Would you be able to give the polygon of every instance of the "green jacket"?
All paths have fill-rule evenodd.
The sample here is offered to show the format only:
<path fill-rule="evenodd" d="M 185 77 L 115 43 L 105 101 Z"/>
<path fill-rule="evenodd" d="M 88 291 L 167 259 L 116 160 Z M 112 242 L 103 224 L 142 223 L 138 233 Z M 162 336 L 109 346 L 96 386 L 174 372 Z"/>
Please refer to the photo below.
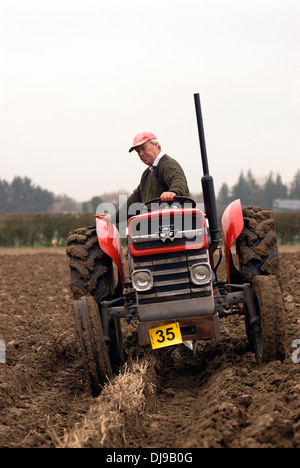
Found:
<path fill-rule="evenodd" d="M 176 160 L 165 154 L 160 160 L 158 164 L 152 171 L 148 167 L 143 173 L 139 185 L 130 196 L 127 201 L 127 207 L 122 205 L 121 211 L 125 210 L 135 203 L 143 203 L 155 198 L 159 198 L 162 193 L 168 191 L 173 192 L 178 196 L 190 196 L 187 181 L 184 172 L 180 165 Z M 117 222 L 119 221 L 120 209 L 117 212 Z"/>

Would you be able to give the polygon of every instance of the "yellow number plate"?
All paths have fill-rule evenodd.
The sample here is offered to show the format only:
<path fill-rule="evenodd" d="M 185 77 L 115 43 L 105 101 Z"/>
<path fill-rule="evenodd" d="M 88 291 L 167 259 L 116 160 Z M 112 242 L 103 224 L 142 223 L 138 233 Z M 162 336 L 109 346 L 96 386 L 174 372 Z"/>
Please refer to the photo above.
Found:
<path fill-rule="evenodd" d="M 182 338 L 179 325 L 177 322 L 151 329 L 150 328 L 149 332 L 151 343 L 153 349 L 160 348 L 173 345 L 182 343 Z"/>

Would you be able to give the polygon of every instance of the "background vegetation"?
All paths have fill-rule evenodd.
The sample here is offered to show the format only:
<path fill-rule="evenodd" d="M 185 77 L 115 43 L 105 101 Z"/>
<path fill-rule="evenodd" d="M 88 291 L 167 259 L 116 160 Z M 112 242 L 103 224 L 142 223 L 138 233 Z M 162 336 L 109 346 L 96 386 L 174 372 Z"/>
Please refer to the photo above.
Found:
<path fill-rule="evenodd" d="M 92 213 L 70 214 L 55 214 L 40 213 L 36 214 L 13 214 L 0 216 L 0 246 L 5 247 L 32 247 L 65 246 L 67 233 L 76 228 L 95 225 L 95 215 Z M 277 236 L 279 244 L 293 244 L 300 243 L 300 212 L 274 212 Z"/>
<path fill-rule="evenodd" d="M 65 246 L 66 234 L 74 229 L 84 226 L 95 225 L 95 213 L 97 205 L 102 202 L 118 203 L 118 193 L 96 195 L 90 200 L 80 203 L 64 195 L 56 196 L 50 192 L 34 185 L 29 178 L 15 177 L 10 184 L 4 180 L 0 180 L 0 246 L 13 247 L 30 247 Z M 220 217 L 226 206 L 232 201 L 239 198 L 244 206 L 254 205 L 272 208 L 276 199 L 287 199 L 300 200 L 300 169 L 296 172 L 293 181 L 288 185 L 284 184 L 279 174 L 275 175 L 272 172 L 259 184 L 249 169 L 245 176 L 242 171 L 237 182 L 230 188 L 225 182 L 218 193 L 217 200 Z M 274 211 L 277 235 L 279 243 L 286 244 L 300 243 L 300 211 L 288 211 L 284 212 Z M 202 194 L 191 194 L 197 202 L 201 202 Z M 122 194 L 127 193 L 123 189 Z"/>
<path fill-rule="evenodd" d="M 300 169 L 296 172 L 292 182 L 288 185 L 284 184 L 280 175 L 270 172 L 269 176 L 260 183 L 257 180 L 253 175 L 250 169 L 245 176 L 243 171 L 242 171 L 236 184 L 234 184 L 230 189 L 227 184 L 223 183 L 218 195 L 218 202 L 222 205 L 226 205 L 230 202 L 236 199 L 241 199 L 243 205 L 248 206 L 252 205 L 261 206 L 272 208 L 273 204 L 276 199 L 287 199 L 300 200 Z"/>
<path fill-rule="evenodd" d="M 95 215 L 92 213 L 83 213 L 79 214 L 69 213 L 60 213 L 56 214 L 46 213 L 39 213 L 35 214 L 11 214 L 0 217 L 0 246 L 9 247 L 22 247 L 26 246 L 31 247 L 65 246 L 67 233 L 72 230 L 83 226 L 95 226 Z"/>
<path fill-rule="evenodd" d="M 104 194 L 97 194 L 88 201 L 80 202 L 72 199 L 66 195 L 56 195 L 34 184 L 28 177 L 23 178 L 16 176 L 10 184 L 7 181 L 0 179 L 0 214 L 50 212 L 66 212 L 70 213 L 79 212 L 95 212 L 98 204 L 105 202 L 118 203 L 119 194 L 115 192 Z M 272 172 L 266 177 L 259 182 L 249 169 L 245 176 L 243 171 L 241 172 L 237 182 L 230 188 L 227 183 L 223 183 L 217 195 L 217 199 L 219 207 L 226 206 L 232 201 L 236 199 L 240 199 L 243 205 L 258 205 L 272 208 L 275 199 L 296 199 L 300 200 L 300 169 L 298 169 L 295 174 L 293 179 L 290 184 L 283 183 L 281 176 Z M 192 194 L 197 201 L 201 201 L 201 193 L 199 194 Z M 123 194 L 129 194 L 124 189 L 119 192 Z"/>

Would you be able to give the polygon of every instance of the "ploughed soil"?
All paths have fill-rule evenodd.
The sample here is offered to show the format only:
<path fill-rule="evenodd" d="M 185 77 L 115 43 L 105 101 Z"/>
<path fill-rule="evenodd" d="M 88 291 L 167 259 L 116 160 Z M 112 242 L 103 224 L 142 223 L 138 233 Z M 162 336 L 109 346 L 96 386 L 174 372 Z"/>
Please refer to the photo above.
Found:
<path fill-rule="evenodd" d="M 0 338 L 6 344 L 6 363 L 0 363 L 0 447 L 49 448 L 70 447 L 187 448 L 208 447 L 241 448 L 300 448 L 300 340 L 300 249 L 280 249 L 281 280 L 287 323 L 287 357 L 284 362 L 276 361 L 258 366 L 248 345 L 243 318 L 236 316 L 221 320 L 222 338 L 199 343 L 196 357 L 184 344 L 155 352 L 143 351 L 137 345 L 133 329 L 128 331 L 127 347 L 130 361 L 97 398 L 92 398 L 87 385 L 76 335 L 72 296 L 69 287 L 69 275 L 68 260 L 64 250 L 16 250 L 0 249 Z M 136 408 L 131 402 L 126 409 L 118 400 L 119 396 L 125 401 L 131 397 L 133 388 L 138 392 L 134 397 Z M 103 416 L 112 401 L 112 408 Z M 113 416 L 117 422 L 112 424 Z"/>

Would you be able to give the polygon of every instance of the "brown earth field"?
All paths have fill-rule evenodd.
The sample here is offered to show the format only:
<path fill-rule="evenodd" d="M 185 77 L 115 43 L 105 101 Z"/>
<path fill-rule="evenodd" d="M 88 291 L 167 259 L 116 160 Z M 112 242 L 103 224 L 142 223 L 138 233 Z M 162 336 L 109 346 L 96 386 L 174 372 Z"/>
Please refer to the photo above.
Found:
<path fill-rule="evenodd" d="M 134 327 L 124 324 L 125 344 L 129 359 L 119 373 L 104 388 L 98 397 L 92 398 L 87 385 L 75 329 L 74 304 L 69 287 L 69 266 L 64 249 L 0 249 L 0 338 L 6 347 L 6 362 L 0 363 L 0 447 L 4 448 L 137 448 L 300 448 L 300 265 L 300 248 L 280 248 L 282 292 L 286 311 L 287 333 L 287 356 L 284 362 L 276 361 L 258 366 L 248 345 L 243 318 L 234 316 L 221 320 L 221 338 L 199 343 L 196 357 L 184 344 L 155 351 L 138 347 Z"/>

